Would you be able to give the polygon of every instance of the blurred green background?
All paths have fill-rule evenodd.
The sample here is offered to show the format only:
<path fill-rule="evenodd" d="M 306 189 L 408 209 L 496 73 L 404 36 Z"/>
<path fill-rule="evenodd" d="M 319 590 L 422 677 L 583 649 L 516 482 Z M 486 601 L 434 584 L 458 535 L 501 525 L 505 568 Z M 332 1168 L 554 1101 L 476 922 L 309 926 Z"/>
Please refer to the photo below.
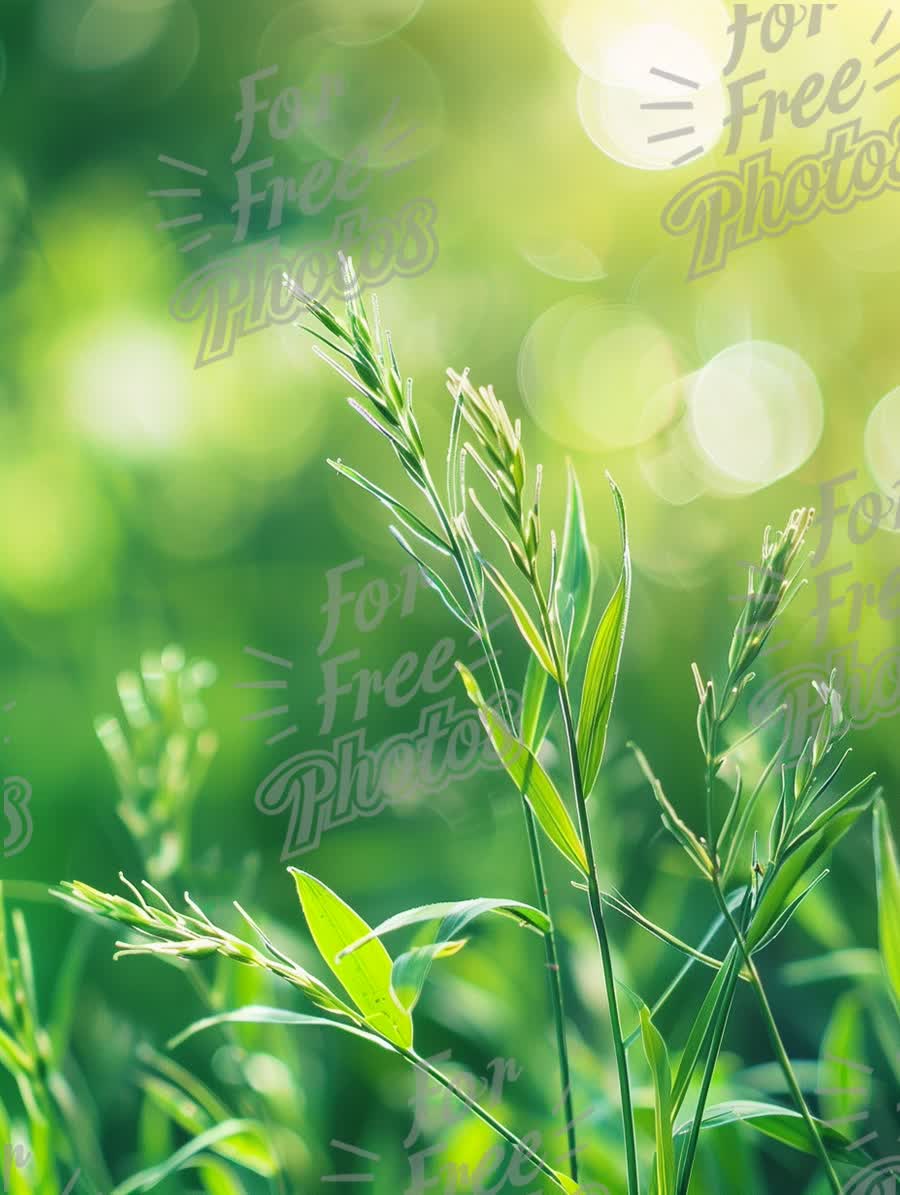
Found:
<path fill-rule="evenodd" d="M 767 523 L 782 525 L 793 506 L 822 504 L 824 482 L 854 472 L 830 492 L 857 515 L 840 514 L 762 678 L 819 675 L 856 642 L 854 775 L 877 768 L 891 810 L 897 810 L 898 609 L 890 578 L 900 565 L 895 519 L 900 448 L 895 289 L 900 260 L 899 200 L 894 190 L 734 251 L 720 271 L 688 282 L 692 244 L 663 230 L 660 213 L 679 190 L 710 172 L 737 168 L 720 134 L 728 10 L 709 0 L 616 5 L 578 0 L 310 0 L 296 5 L 260 0 L 1 0 L 0 189 L 0 609 L 4 771 L 32 784 L 33 841 L 2 866 L 5 879 L 49 883 L 74 876 L 109 891 L 141 866 L 116 814 L 115 786 L 93 732 L 93 717 L 116 710 L 115 675 L 170 641 L 217 666 L 208 705 L 221 746 L 195 810 L 193 845 L 196 888 L 226 909 L 249 855 L 258 862 L 241 900 L 289 930 L 302 921 L 282 856 L 289 816 L 260 813 L 255 795 L 281 761 L 361 730 L 368 750 L 415 729 L 426 706 L 463 694 L 455 682 L 392 709 L 377 689 L 355 710 L 357 690 L 339 697 L 332 727 L 322 734 L 324 668 L 342 653 L 341 682 L 360 669 L 386 674 L 405 651 L 423 660 L 454 628 L 434 596 L 419 588 L 410 612 L 398 597 L 370 631 L 357 627 L 349 604 L 326 650 L 328 571 L 358 559 L 345 588 L 408 582 L 384 517 L 325 465 L 337 455 L 382 483 L 394 482 L 393 461 L 343 402 L 346 388 L 312 353 L 312 340 L 288 322 L 237 335 L 232 352 L 197 367 L 207 317 L 252 321 L 251 304 L 266 301 L 247 264 L 275 236 L 290 257 L 337 252 L 339 219 L 351 251 L 388 256 L 379 300 L 404 372 L 412 375 L 428 447 L 440 459 L 449 409 L 443 369 L 468 367 L 524 421 L 530 462 L 543 462 L 546 511 L 560 525 L 568 457 L 580 475 L 604 593 L 612 587 L 619 551 L 606 468 L 626 495 L 636 576 L 623 676 L 594 817 L 605 880 L 684 937 L 697 937 L 713 910 L 665 839 L 625 742 L 640 741 L 687 819 L 701 808 L 690 661 L 719 674 L 745 579 Z M 371 923 L 412 904 L 487 893 L 531 897 L 530 869 L 516 796 L 495 770 L 435 792 L 399 786 L 388 809 L 328 830 L 317 847 L 291 860 L 337 888 Z M 259 1084 L 298 1131 L 287 1190 L 312 1191 L 354 1162 L 328 1145 L 335 1138 L 377 1154 L 375 1192 L 403 1190 L 413 1079 L 359 1046 L 311 1036 L 259 1050 Z M 421 1007 L 421 1043 L 483 1073 L 492 1057 L 515 1057 L 525 1070 L 507 1093 L 521 1132 L 547 1111 L 552 1064 L 541 947 L 501 926 L 478 929 L 476 948 L 443 965 Z M 182 977 L 145 959 L 111 963 L 112 935 L 98 930 L 79 991 L 74 1045 L 110 1169 L 119 1180 L 140 1164 L 136 1043 L 156 1045 L 199 1012 Z M 792 985 L 784 967 L 831 950 L 871 948 L 877 940 L 869 821 L 839 848 L 830 878 L 765 957 L 767 978 L 793 1056 L 814 1062 L 840 999 L 870 1003 L 865 957 L 844 955 L 832 982 Z M 739 72 L 767 68 L 769 85 L 794 91 L 813 69 L 830 78 L 849 54 L 864 60 L 863 128 L 887 129 L 898 109 L 870 40 L 885 6 L 844 0 L 813 39 L 801 28 L 777 55 L 750 44 Z M 576 1027 L 578 1086 L 603 1117 L 613 1090 L 601 981 L 581 904 L 552 859 Z M 694 1190 L 804 1190 L 813 1167 L 728 1128 L 709 1144 Z M 674 142 L 650 141 L 673 117 L 640 105 L 677 96 L 651 67 L 694 77 L 704 154 L 673 168 Z M 859 1062 L 873 1067 L 873 1124 L 892 1143 L 900 1057 L 886 1047 L 892 1029 L 860 1014 Z M 42 999 L 49 1000 L 75 919 L 50 904 L 26 902 Z M 750 999 L 730 1029 L 726 1069 L 782 1098 Z M 620 922 L 615 942 L 629 984 L 648 999 L 673 975 L 678 959 Z M 777 166 L 821 150 L 838 117 L 828 112 L 804 129 L 781 117 L 768 144 L 749 120 L 739 158 L 771 146 Z M 435 205 L 434 225 L 374 250 L 366 232 L 416 200 Z M 246 236 L 235 240 L 236 169 L 268 159 Z M 235 164 L 242 79 L 274 66 L 255 86 L 261 109 L 243 161 Z M 282 140 L 268 124 L 278 94 L 293 86 L 301 97 L 297 126 Z M 599 1179 L 618 1168 L 607 1119 L 586 1151 Z M 213 1082 L 240 1085 L 200 1039 L 189 1056 Z M 695 981 L 664 1028 L 683 1041 L 702 989 Z M 497 632 L 510 676 L 525 668 L 508 625 Z M 280 222 L 269 221 L 276 177 L 295 180 Z M 357 163 L 342 199 L 331 166 Z M 304 179 L 319 211 L 297 210 Z M 314 102 L 340 81 L 323 119 Z M 814 611 L 839 598 L 826 623 Z"/>

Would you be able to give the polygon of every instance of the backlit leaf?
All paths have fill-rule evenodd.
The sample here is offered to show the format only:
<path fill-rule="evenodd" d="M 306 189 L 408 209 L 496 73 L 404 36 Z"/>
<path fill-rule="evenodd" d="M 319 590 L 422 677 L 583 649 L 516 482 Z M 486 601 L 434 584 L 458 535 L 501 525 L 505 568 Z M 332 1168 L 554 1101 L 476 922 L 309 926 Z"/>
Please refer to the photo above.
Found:
<path fill-rule="evenodd" d="M 524 795 L 545 832 L 554 844 L 583 874 L 587 875 L 587 860 L 583 847 L 561 796 L 536 758 L 510 731 L 484 700 L 474 677 L 462 664 L 456 663 L 468 693 L 478 712 L 499 758 L 519 790 Z"/>
<path fill-rule="evenodd" d="M 609 477 L 619 521 L 622 540 L 623 564 L 619 581 L 596 629 L 588 656 L 577 729 L 577 747 L 585 795 L 591 792 L 601 765 L 622 653 L 631 592 L 631 566 L 624 507 L 620 491 Z"/>
<path fill-rule="evenodd" d="M 408 1011 L 400 1007 L 394 998 L 391 986 L 392 960 L 380 940 L 372 940 L 359 950 L 342 958 L 338 957 L 343 949 L 368 934 L 370 927 L 340 898 L 316 878 L 295 868 L 290 868 L 310 931 L 323 960 L 339 980 L 370 1026 L 398 1045 L 409 1049 L 412 1043 L 412 1023 Z"/>

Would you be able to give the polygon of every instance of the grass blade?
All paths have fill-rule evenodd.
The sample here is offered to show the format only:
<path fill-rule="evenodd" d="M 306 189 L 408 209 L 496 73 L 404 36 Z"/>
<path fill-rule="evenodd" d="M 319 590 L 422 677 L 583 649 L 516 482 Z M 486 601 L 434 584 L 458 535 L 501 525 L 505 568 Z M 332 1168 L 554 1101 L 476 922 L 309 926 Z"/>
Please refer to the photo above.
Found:
<path fill-rule="evenodd" d="M 900 1005 L 900 862 L 895 841 L 891 831 L 887 810 L 883 799 L 879 798 L 875 805 L 874 818 L 874 837 L 879 916 L 879 936 L 880 952 L 888 982 L 896 1002 Z"/>
<path fill-rule="evenodd" d="M 565 857 L 577 867 L 582 874 L 587 875 L 588 870 L 585 852 L 563 800 L 547 774 L 533 754 L 518 740 L 485 702 L 473 676 L 462 664 L 456 663 L 469 696 L 478 710 L 482 721 L 500 760 L 520 791 L 525 797 L 546 834 Z"/>
<path fill-rule="evenodd" d="M 310 931 L 322 958 L 342 984 L 371 1027 L 399 1046 L 409 1048 L 412 1043 L 412 1023 L 408 1011 L 397 1004 L 391 989 L 392 960 L 380 940 L 373 940 L 348 957 L 338 958 L 342 950 L 369 933 L 370 927 L 340 898 L 316 878 L 295 868 L 290 868 Z"/>
<path fill-rule="evenodd" d="M 648 1008 L 644 1005 L 640 1012 L 642 1040 L 645 1053 L 651 1070 L 654 1087 L 654 1118 L 656 1149 L 655 1177 L 658 1195 L 675 1195 L 676 1172 L 674 1151 L 671 1075 L 667 1051 L 662 1037 L 652 1022 Z"/>
<path fill-rule="evenodd" d="M 585 794 L 589 795 L 594 785 L 602 760 L 621 658 L 631 593 L 631 565 L 624 506 L 621 493 L 609 477 L 619 521 L 622 540 L 623 563 L 620 579 L 596 629 L 588 656 L 576 737 Z"/>

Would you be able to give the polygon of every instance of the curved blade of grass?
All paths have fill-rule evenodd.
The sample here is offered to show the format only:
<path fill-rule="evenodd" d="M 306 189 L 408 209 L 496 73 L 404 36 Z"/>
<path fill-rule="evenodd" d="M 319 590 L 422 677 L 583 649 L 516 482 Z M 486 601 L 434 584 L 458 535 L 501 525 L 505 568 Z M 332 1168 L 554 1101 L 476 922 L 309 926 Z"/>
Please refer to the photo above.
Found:
<path fill-rule="evenodd" d="M 656 1148 L 655 1171 L 657 1195 L 675 1195 L 676 1170 L 674 1150 L 671 1075 L 667 1051 L 662 1037 L 652 1022 L 648 1008 L 644 1005 L 640 1012 L 642 1043 L 651 1071 L 654 1088 L 654 1121 Z"/>
<path fill-rule="evenodd" d="M 704 846 L 696 835 L 681 818 L 665 794 L 660 781 L 653 772 L 643 752 L 630 740 L 627 745 L 634 753 L 638 763 L 642 770 L 660 807 L 662 822 L 677 840 L 694 863 L 707 878 L 711 878 L 713 874 L 712 862 Z"/>
<path fill-rule="evenodd" d="M 862 812 L 869 807 L 871 800 L 843 809 L 810 838 L 804 834 L 801 845 L 792 844 L 784 861 L 778 868 L 772 880 L 766 885 L 746 939 L 747 948 L 754 951 L 759 943 L 779 917 L 790 900 L 792 891 L 807 871 L 811 870 L 823 855 L 837 844 L 852 827 Z"/>
<path fill-rule="evenodd" d="M 520 732 L 522 740 L 529 750 L 536 752 L 545 738 L 557 705 L 555 693 L 548 683 L 549 677 L 544 667 L 540 664 L 535 656 L 529 655 L 522 695 L 522 705 L 520 717 Z"/>
<path fill-rule="evenodd" d="M 368 1041 L 386 1050 L 397 1052 L 397 1047 L 383 1037 L 352 1025 L 322 1017 L 294 1012 L 286 1009 L 259 1005 L 250 1005 L 238 1009 L 216 1014 L 197 1020 L 175 1035 L 167 1044 L 170 1049 L 176 1048 L 189 1038 L 202 1031 L 225 1024 L 260 1024 L 290 1026 L 304 1025 L 333 1028 Z"/>
<path fill-rule="evenodd" d="M 871 1091 L 871 1078 L 865 1067 L 865 1020 L 862 1002 L 855 992 L 847 992 L 837 1001 L 826 1029 L 819 1058 L 817 1088 L 825 1118 L 833 1123 L 851 1123 L 868 1108 Z"/>
<path fill-rule="evenodd" d="M 875 805 L 874 816 L 874 838 L 879 919 L 879 939 L 880 951 L 886 976 L 895 1001 L 900 1005 L 900 864 L 896 844 L 891 831 L 887 810 L 883 800 L 879 798 Z"/>
<path fill-rule="evenodd" d="M 769 929 L 762 937 L 754 948 L 754 953 L 759 952 L 775 940 L 786 927 L 800 905 L 813 890 L 829 873 L 828 869 L 825 869 L 791 901 L 787 908 L 782 912 Z"/>
<path fill-rule="evenodd" d="M 406 528 L 434 549 L 447 556 L 451 556 L 451 548 L 444 540 L 407 507 L 358 472 L 340 461 L 329 458 L 327 463 L 339 474 L 351 481 L 373 496 L 403 523 Z"/>
<path fill-rule="evenodd" d="M 182 1168 L 198 1155 L 212 1148 L 227 1138 L 247 1131 L 248 1122 L 234 1119 L 216 1126 L 200 1134 L 174 1153 L 166 1162 L 146 1169 L 132 1176 L 115 1188 L 111 1195 L 130 1195 L 135 1191 L 147 1192 L 159 1185 Z"/>
<path fill-rule="evenodd" d="M 739 970 L 738 947 L 733 943 L 724 963 L 708 991 L 694 1020 L 688 1039 L 681 1056 L 673 1087 L 673 1117 L 677 1115 L 685 1098 L 711 1025 L 717 1022 L 724 1008 L 729 1006 L 733 998 Z"/>
<path fill-rule="evenodd" d="M 443 578 L 417 554 L 396 527 L 390 525 L 389 531 L 402 548 L 407 552 L 418 565 L 427 584 L 436 591 L 450 612 L 473 633 L 480 634 L 479 630 L 469 618 Z"/>
<path fill-rule="evenodd" d="M 576 734 L 578 757 L 581 768 L 585 795 L 589 795 L 597 778 L 602 760 L 623 647 L 631 592 L 631 564 L 624 505 L 621 494 L 611 477 L 607 475 L 613 494 L 621 532 L 623 561 L 620 579 L 595 632 L 588 657 Z"/>
<path fill-rule="evenodd" d="M 391 987 L 392 960 L 380 940 L 373 940 L 348 957 L 338 958 L 344 948 L 368 934 L 371 929 L 362 918 L 324 884 L 311 875 L 294 868 L 289 868 L 313 939 L 324 961 L 339 980 L 370 1026 L 397 1045 L 408 1049 L 412 1043 L 412 1023 L 409 1013 L 396 1002 Z"/>
<path fill-rule="evenodd" d="M 809 1132 L 800 1113 L 777 1105 L 745 1100 L 736 1100 L 708 1107 L 703 1114 L 702 1123 L 703 1129 L 713 1129 L 736 1123 L 745 1123 L 783 1144 L 804 1153 L 813 1153 Z M 863 1165 L 870 1159 L 864 1150 L 851 1148 L 852 1142 L 820 1120 L 816 1120 L 817 1127 L 830 1156 L 835 1161 L 850 1165 Z M 688 1133 L 693 1123 L 689 1120 L 675 1130 L 676 1137 Z"/>
<path fill-rule="evenodd" d="M 502 721 L 485 702 L 474 677 L 460 662 L 456 666 L 464 682 L 468 695 L 477 709 L 497 754 L 505 769 L 528 802 L 545 833 L 565 857 L 577 867 L 582 874 L 587 875 L 588 869 L 585 852 L 563 800 L 547 774 L 533 754 L 511 733 Z"/>
<path fill-rule="evenodd" d="M 479 555 L 479 561 L 486 575 L 494 587 L 506 603 L 523 638 L 542 666 L 554 680 L 558 680 L 551 653 L 521 600 L 499 571 L 489 562 Z"/>
<path fill-rule="evenodd" d="M 448 940 L 456 936 L 474 919 L 486 912 L 494 912 L 518 921 L 523 925 L 540 933 L 547 933 L 550 928 L 550 920 L 542 911 L 522 902 L 505 898 L 475 898 L 456 902 L 443 902 L 416 907 L 394 915 L 373 928 L 363 937 L 341 950 L 339 959 L 371 941 L 395 930 L 432 921 L 442 921 L 439 933 L 440 940 Z"/>
<path fill-rule="evenodd" d="M 564 625 L 562 611 L 572 609 L 572 621 L 568 636 L 569 648 L 567 655 L 570 661 L 575 656 L 584 634 L 590 614 L 594 579 L 582 496 L 574 468 L 569 461 L 567 504 L 559 563 L 554 595 L 554 604 L 560 625 Z"/>
<path fill-rule="evenodd" d="M 417 907 L 395 915 L 379 925 L 363 938 L 341 951 L 340 958 L 356 950 L 372 939 L 401 928 L 433 922 L 439 922 L 434 941 L 411 949 L 397 959 L 393 966 L 392 981 L 397 1000 L 410 1011 L 417 1002 L 434 960 L 456 953 L 465 945 L 465 941 L 454 941 L 469 923 L 486 912 L 494 912 L 515 920 L 524 926 L 542 934 L 549 932 L 551 927 L 550 919 L 541 911 L 521 902 L 502 898 L 476 898 L 457 902 L 447 902 Z"/>
<path fill-rule="evenodd" d="M 392 975 L 392 985 L 396 998 L 400 1004 L 411 1012 L 418 1002 L 426 980 L 434 961 L 454 956 L 466 946 L 468 939 L 439 941 L 414 947 L 402 954 L 394 961 Z"/>

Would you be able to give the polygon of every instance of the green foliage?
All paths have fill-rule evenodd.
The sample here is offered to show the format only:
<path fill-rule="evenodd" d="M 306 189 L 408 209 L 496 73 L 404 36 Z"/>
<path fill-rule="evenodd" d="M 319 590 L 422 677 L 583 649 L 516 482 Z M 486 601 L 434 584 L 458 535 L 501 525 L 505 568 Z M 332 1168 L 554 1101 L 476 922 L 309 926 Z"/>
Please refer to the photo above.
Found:
<path fill-rule="evenodd" d="M 316 1015 L 255 999 L 227 1009 L 219 1000 L 171 1041 L 173 1049 L 203 1031 L 238 1032 L 326 1026 L 382 1048 L 438 1084 L 532 1164 L 556 1190 L 582 1192 L 567 1023 L 538 830 L 578 869 L 599 952 L 620 1103 L 618 1131 L 609 1116 L 602 1130 L 622 1152 L 626 1195 L 688 1195 L 708 1130 L 747 1125 L 784 1147 L 816 1157 L 822 1179 L 839 1195 L 838 1166 L 864 1164 L 866 1155 L 810 1108 L 757 970 L 756 956 L 780 938 L 829 874 L 820 864 L 872 803 L 871 774 L 833 794 L 848 753 L 835 763 L 830 754 L 848 730 L 835 680 L 816 686 L 822 711 L 796 766 L 780 765 L 780 748 L 770 755 L 752 784 L 737 764 L 726 787 L 725 766 L 752 738 L 760 739 L 777 714 L 726 746 L 725 732 L 755 676 L 751 669 L 800 585 L 789 572 L 800 554 L 813 512 L 796 510 L 781 533 L 765 533 L 760 563 L 750 567 L 747 593 L 732 633 L 724 681 L 705 680 L 693 665 L 706 811 L 704 830 L 693 829 L 639 747 L 633 749 L 667 830 L 689 858 L 719 914 L 696 946 L 617 891 L 602 891 L 587 801 L 600 776 L 622 658 L 633 581 L 623 495 L 609 478 L 620 530 L 620 576 L 584 655 L 580 701 L 571 687 L 593 607 L 594 574 L 583 497 L 571 468 L 560 550 L 555 530 L 544 540 L 541 467 L 526 494 L 528 471 L 520 426 L 489 386 L 476 387 L 465 373 L 448 372 L 452 407 L 445 479 L 436 482 L 413 405 L 411 381 L 403 381 L 390 338 L 364 308 L 350 261 L 343 263 L 348 306 L 343 320 L 292 284 L 334 355 L 328 362 L 361 397 L 350 405 L 386 441 L 429 514 L 424 518 L 369 478 L 335 459 L 333 469 L 387 509 L 397 524 L 388 528 L 450 613 L 481 643 L 494 692 L 486 695 L 462 661 L 456 666 L 497 756 L 522 799 L 537 890 L 536 906 L 514 898 L 475 898 L 414 906 L 371 927 L 346 901 L 310 873 L 289 868 L 320 965 L 341 983 L 350 1003 L 276 942 L 236 901 L 236 909 L 259 940 L 259 946 L 221 925 L 186 894 L 184 912 L 147 881 L 130 887 L 133 900 L 74 881 L 57 893 L 82 913 L 122 923 L 129 932 L 116 957 L 150 954 L 186 968 L 212 956 L 291 987 L 320 1011 Z M 543 938 L 547 965 L 569 1157 L 569 1174 L 564 1176 L 544 1147 L 533 1148 L 469 1092 L 413 1049 L 413 1020 L 434 961 L 458 957 L 469 942 L 463 931 L 487 911 L 512 919 Z M 237 1169 L 272 1177 L 278 1160 L 257 1150 L 259 1121 L 235 1115 L 180 1070 L 144 1078 L 146 1098 L 191 1140 L 119 1185 L 117 1195 L 151 1188 L 196 1165 L 210 1194 L 238 1189 Z M 748 1098 L 743 1090 L 709 1107 L 710 1094 L 730 1082 L 720 1060 L 736 995 L 742 986 L 751 991 L 794 1107 Z M 625 1038 L 617 994 L 627 989 L 612 949 L 606 913 L 611 909 L 686 961 L 650 1009 L 638 996 L 639 1027 Z M 895 980 L 891 938 L 900 905 L 900 871 L 882 806 L 875 818 L 882 947 L 888 977 Z M 509 686 L 491 637 L 488 604 L 496 595 L 512 619 L 526 662 L 520 730 L 516 735 L 506 694 Z M 696 966 L 709 980 L 682 1046 L 662 1035 L 659 1013 Z M 107 727 L 123 795 L 123 814 L 140 842 L 149 838 L 136 813 L 155 804 L 132 783 L 140 770 Z M 830 1018 L 828 1050 L 857 1051 L 863 1046 L 854 1019 L 863 1005 L 849 995 Z M 557 706 L 575 817 L 541 753 L 552 724 Z M 653 1133 L 633 1092 L 629 1049 L 640 1036 L 653 1090 Z M 159 727 L 146 750 L 154 791 L 174 788 L 160 781 L 169 740 Z M 193 799 L 195 784 L 183 783 L 156 823 L 174 825 Z M 394 961 L 381 940 L 386 934 L 414 927 L 417 937 Z M 475 510 L 501 548 L 499 563 L 474 532 L 468 513 Z M 128 684 L 123 704 L 136 734 L 148 719 Z M 153 849 L 146 863 L 171 875 L 181 858 Z M 465 481 L 469 461 L 489 485 L 486 498 Z M 844 1100 L 831 1104 L 836 1120 L 858 1105 Z M 823 1075 L 845 1076 L 823 1057 Z M 675 1123 L 690 1099 L 690 1118 Z"/>

